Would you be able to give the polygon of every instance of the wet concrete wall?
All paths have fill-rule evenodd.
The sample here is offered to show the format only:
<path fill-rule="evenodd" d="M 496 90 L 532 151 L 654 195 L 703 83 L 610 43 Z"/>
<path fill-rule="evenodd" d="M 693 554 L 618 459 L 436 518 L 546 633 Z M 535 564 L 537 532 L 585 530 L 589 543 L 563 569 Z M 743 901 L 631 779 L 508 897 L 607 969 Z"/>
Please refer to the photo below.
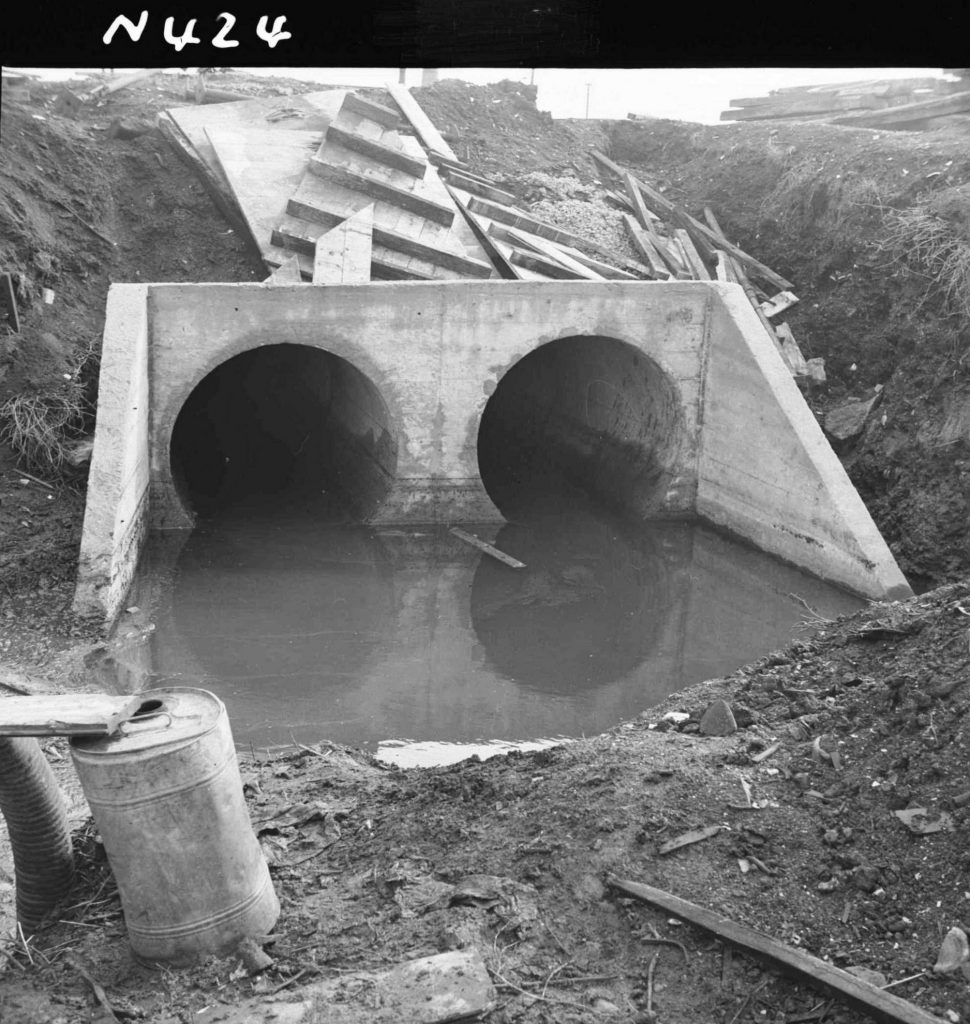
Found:
<path fill-rule="evenodd" d="M 535 466 L 559 457 L 583 486 L 637 517 L 702 516 L 798 566 L 868 597 L 907 593 L 905 580 L 743 294 L 736 285 L 704 282 L 492 282 L 378 283 L 355 286 L 183 284 L 113 287 L 106 329 L 106 350 L 117 353 L 105 366 L 92 480 L 90 530 L 86 524 L 79 603 L 114 610 L 138 546 L 131 502 L 143 495 L 146 461 L 150 468 L 149 526 L 156 529 L 189 528 L 195 519 L 173 466 L 173 433 L 188 400 L 209 374 L 241 354 L 284 349 L 302 388 L 304 371 L 326 354 L 328 380 L 318 379 L 322 422 L 318 452 L 341 487 L 356 494 L 360 520 L 374 524 L 503 520 L 495 473 L 516 452 L 533 450 Z M 143 388 L 148 365 L 151 418 L 130 423 L 129 390 Z M 268 385 L 267 406 L 285 411 L 295 373 L 289 364 L 289 385 Z M 498 442 L 488 445 L 488 419 L 496 405 L 505 407 Z M 103 450 L 124 433 L 123 456 Z M 108 508 L 122 509 L 124 525 L 107 521 Z M 129 384 L 117 384 L 119 359 Z"/>
<path fill-rule="evenodd" d="M 81 614 L 112 619 L 123 601 L 132 579 L 147 527 L 149 511 L 149 425 L 150 417 L 147 285 L 112 286 L 109 292 L 101 358 L 99 404 L 80 551 L 75 610 Z"/>

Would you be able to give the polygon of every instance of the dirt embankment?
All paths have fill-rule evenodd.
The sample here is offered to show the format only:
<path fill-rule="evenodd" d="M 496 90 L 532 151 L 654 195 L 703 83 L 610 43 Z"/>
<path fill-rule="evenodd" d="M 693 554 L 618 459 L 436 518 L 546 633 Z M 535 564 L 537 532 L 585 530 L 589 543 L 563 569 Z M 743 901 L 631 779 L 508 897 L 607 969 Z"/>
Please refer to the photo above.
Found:
<path fill-rule="evenodd" d="M 79 835 L 80 885 L 29 953 L 18 942 L 1 942 L 0 1017 L 29 1024 L 89 1021 L 98 1011 L 73 957 L 103 986 L 119 1017 L 166 1023 L 196 1019 L 201 1009 L 313 980 L 456 948 L 476 947 L 487 961 L 500 996 L 490 1024 L 654 1020 L 671 1024 L 821 1021 L 856 1024 L 864 1018 L 813 989 L 771 973 L 706 935 L 614 895 L 604 883 L 607 872 L 671 890 L 843 966 L 883 971 L 896 992 L 950 1022 L 970 1020 L 970 983 L 965 972 L 932 974 L 942 935 L 953 925 L 970 931 L 967 848 L 970 825 L 970 588 L 961 582 L 901 604 L 878 605 L 839 623 L 806 620 L 803 639 L 728 679 L 703 684 L 605 735 L 546 752 L 402 773 L 325 744 L 243 766 L 251 810 L 284 908 L 265 972 L 250 976 L 233 956 L 180 971 L 148 971 L 129 957 L 115 885 L 90 827 Z M 418 97 L 442 130 L 470 140 L 469 160 L 543 204 L 544 216 L 573 216 L 595 182 L 584 149 L 603 144 L 693 209 L 709 203 L 730 235 L 795 282 L 802 301 L 788 318 L 807 355 L 825 356 L 831 383 L 808 397 L 818 411 L 883 384 L 879 414 L 844 458 L 905 568 L 931 581 L 967 572 L 967 319 L 959 315 L 959 252 L 949 240 L 966 228 L 967 137 L 956 128 L 913 137 L 802 125 L 702 128 L 672 123 L 556 124 L 541 116 L 519 86 L 479 89 L 444 81 Z M 23 274 L 24 332 L 4 349 L 2 400 L 53 388 L 68 373 L 90 402 L 107 288 L 112 280 L 255 280 L 263 275 L 198 185 L 149 126 L 153 110 L 182 100 L 186 83 L 145 85 L 73 120 L 57 117 L 43 89 L 27 105 L 4 104 L 0 156 L 0 258 Z M 42 664 L 76 627 L 67 616 L 83 501 L 79 484 L 48 466 L 53 492 L 20 475 L 25 466 L 5 447 L 0 461 L 1 657 Z M 723 739 L 697 737 L 700 713 L 718 695 L 732 702 L 741 730 Z M 913 833 L 894 812 L 923 807 L 935 832 Z M 106 130 L 120 113 L 147 128 L 125 139 Z M 696 828 L 709 838 L 665 855 L 663 844 Z M 647 1002 L 647 965 L 659 950 L 651 1008 Z M 229 79 L 226 89 L 293 88 Z M 667 709 L 690 714 L 679 726 L 660 718 Z M 77 431 L 90 429 L 90 411 L 82 407 Z M 782 745 L 760 762 L 751 759 L 777 741 Z"/>

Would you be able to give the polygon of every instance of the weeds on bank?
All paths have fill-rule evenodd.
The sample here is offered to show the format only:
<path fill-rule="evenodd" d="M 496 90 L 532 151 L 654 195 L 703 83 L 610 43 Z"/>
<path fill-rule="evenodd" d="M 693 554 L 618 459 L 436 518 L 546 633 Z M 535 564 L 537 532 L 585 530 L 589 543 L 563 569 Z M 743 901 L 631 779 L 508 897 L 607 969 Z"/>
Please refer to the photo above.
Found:
<path fill-rule="evenodd" d="M 910 208 L 890 213 L 886 220 L 887 231 L 883 237 L 874 243 L 876 250 L 889 256 L 895 262 L 905 262 L 913 269 L 933 279 L 953 311 L 963 317 L 970 317 L 970 244 L 956 234 L 947 220 L 933 213 L 926 204 L 919 204 Z"/>
<path fill-rule="evenodd" d="M 28 468 L 39 472 L 58 472 L 71 462 L 70 456 L 73 446 L 82 434 L 85 417 L 90 411 L 90 404 L 85 394 L 84 386 L 75 373 L 70 380 L 65 380 L 43 390 L 21 393 L 10 398 L 0 406 L 0 440 L 9 443 Z"/>

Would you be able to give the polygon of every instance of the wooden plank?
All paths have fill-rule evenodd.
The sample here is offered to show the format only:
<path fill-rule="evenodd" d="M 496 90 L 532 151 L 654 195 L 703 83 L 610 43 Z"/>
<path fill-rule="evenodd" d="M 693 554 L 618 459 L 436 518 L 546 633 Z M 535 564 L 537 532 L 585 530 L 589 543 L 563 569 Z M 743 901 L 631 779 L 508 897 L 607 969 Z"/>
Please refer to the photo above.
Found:
<path fill-rule="evenodd" d="M 312 284 L 352 284 L 365 283 L 370 280 L 373 242 L 373 221 L 374 207 L 370 205 L 352 216 L 330 231 L 316 238 Z"/>
<path fill-rule="evenodd" d="M 317 177 L 356 191 L 362 192 L 376 199 L 395 205 L 447 227 L 452 227 L 455 214 L 454 209 L 408 190 L 397 187 L 371 174 L 366 174 L 345 166 L 341 166 L 328 161 L 325 147 L 321 153 L 311 158 L 307 168 Z"/>
<path fill-rule="evenodd" d="M 523 267 L 548 278 L 559 280 L 580 280 L 584 278 L 555 261 L 547 258 L 534 251 L 524 250 L 513 245 L 509 258 L 511 263 L 516 266 Z"/>
<path fill-rule="evenodd" d="M 655 279 L 666 280 L 673 276 L 665 262 L 647 234 L 634 219 L 631 214 L 622 214 L 624 226 L 632 243 L 644 260 L 651 274 Z"/>
<path fill-rule="evenodd" d="M 653 222 L 658 218 L 645 207 L 642 195 L 632 174 L 626 171 L 623 177 L 627 192 L 631 200 L 636 217 L 642 228 L 652 235 L 656 233 Z"/>
<path fill-rule="evenodd" d="M 681 228 L 674 228 L 674 234 L 682 248 L 693 276 L 698 280 L 712 280 L 712 276 L 694 245 L 688 232 Z"/>
<path fill-rule="evenodd" d="M 774 328 L 762 311 L 761 306 L 751 282 L 737 262 L 732 257 L 728 256 L 731 266 L 731 271 L 736 282 L 741 285 L 755 312 L 783 360 L 794 377 L 799 372 L 804 372 L 803 367 L 804 360 L 801 365 L 797 359 L 793 359 L 791 351 L 787 352 Z"/>
<path fill-rule="evenodd" d="M 715 254 L 716 260 L 716 279 L 724 283 L 738 283 L 734 272 L 733 263 L 728 255 L 722 250 L 717 250 Z"/>
<path fill-rule="evenodd" d="M 522 279 L 523 275 L 514 266 L 488 235 L 486 226 L 482 224 L 478 217 L 468 210 L 466 204 L 470 197 L 465 193 L 460 193 L 445 182 L 445 187 L 452 197 L 470 229 L 502 279 L 509 280 Z"/>
<path fill-rule="evenodd" d="M 720 237 L 707 226 L 694 218 L 684 210 L 640 180 L 635 179 L 647 204 L 652 206 L 655 213 L 662 217 L 667 216 L 673 219 L 678 225 L 688 230 L 692 227 L 691 238 L 696 242 L 698 233 L 704 235 L 711 247 L 710 256 L 704 255 L 713 261 L 713 252 L 715 248 L 722 248 L 757 275 L 782 290 L 793 289 L 793 284 L 730 242 Z M 593 156 L 595 161 L 610 170 L 622 180 L 625 170 L 594 149 Z"/>
<path fill-rule="evenodd" d="M 570 245 L 582 244 L 582 240 L 577 236 L 531 217 L 521 211 L 471 195 L 466 207 L 473 212 L 512 227 L 516 227 L 552 241 Z"/>
<path fill-rule="evenodd" d="M 423 179 L 427 168 L 427 162 L 375 140 L 369 139 L 331 123 L 327 129 L 325 138 L 386 165 L 405 172 L 417 179 Z"/>
<path fill-rule="evenodd" d="M 3 318 L 14 334 L 20 333 L 20 324 L 15 292 L 11 273 L 2 273 L 0 277 L 0 308 L 3 312 Z"/>
<path fill-rule="evenodd" d="M 265 283 L 275 285 L 299 283 L 303 282 L 299 258 L 295 255 L 280 264 L 270 275 Z"/>
<path fill-rule="evenodd" d="M 783 291 L 765 301 L 760 303 L 761 310 L 765 315 L 769 319 L 787 310 L 799 302 L 799 298 L 792 291 Z"/>
<path fill-rule="evenodd" d="M 476 536 L 454 526 L 449 532 L 472 546 L 509 566 L 517 569 L 526 567 L 524 563 L 501 551 L 490 544 L 481 540 Z"/>
<path fill-rule="evenodd" d="M 367 99 L 353 92 L 348 92 L 344 100 L 341 108 L 351 111 L 371 120 L 387 128 L 398 129 L 402 127 L 402 119 L 397 111 L 391 108 Z"/>
<path fill-rule="evenodd" d="M 704 206 L 703 211 L 704 217 L 712 231 L 720 238 L 726 240 L 726 236 L 723 231 L 712 210 L 709 206 Z"/>
<path fill-rule="evenodd" d="M 131 718 L 146 699 L 144 694 L 117 696 L 98 693 L 92 694 L 77 694 L 16 696 L 0 701 L 0 736 L 45 736 L 110 735 L 116 731 L 121 723 Z"/>
<path fill-rule="evenodd" d="M 591 280 L 604 280 L 603 276 L 574 259 L 553 243 L 534 235 L 510 227 L 500 228 L 496 225 L 492 225 L 506 233 L 514 245 L 525 245 L 572 272 L 573 277 Z"/>
<path fill-rule="evenodd" d="M 600 260 L 593 258 L 570 246 L 561 246 L 562 250 L 573 259 L 599 274 L 602 278 L 614 280 L 629 280 L 634 281 L 651 275 L 649 268 L 641 265 L 639 269 L 640 277 L 625 270 L 620 269 Z M 625 264 L 630 266 L 630 261 L 624 259 Z"/>
<path fill-rule="evenodd" d="M 372 280 L 434 280 L 434 264 L 391 251 L 383 246 L 377 245 L 375 240 L 372 251 L 371 276 Z M 312 278 L 312 262 L 315 258 L 317 240 L 324 230 L 314 230 L 312 226 L 290 217 L 286 217 L 272 231 L 271 244 L 282 250 L 310 258 L 308 268 L 301 259 L 301 272 L 305 278 Z M 267 263 L 279 265 L 282 260 L 269 258 Z"/>
<path fill-rule="evenodd" d="M 951 95 L 887 108 L 882 110 L 861 112 L 830 119 L 830 123 L 851 126 L 876 128 L 897 126 L 921 121 L 925 119 L 970 111 L 970 89 Z"/>
<path fill-rule="evenodd" d="M 701 928 L 788 973 L 793 973 L 808 984 L 818 986 L 862 1012 L 885 1024 L 946 1024 L 941 1019 L 925 1012 L 911 1003 L 866 982 L 849 973 L 803 951 L 789 946 L 754 929 L 713 911 L 654 887 L 608 875 L 607 883 L 616 890 L 647 903 Z"/>
<path fill-rule="evenodd" d="M 468 257 L 456 252 L 425 243 L 407 235 L 374 224 L 372 232 L 374 242 L 390 250 L 418 258 L 438 266 L 444 267 L 464 276 L 484 279 L 492 276 L 493 268 L 485 262 Z M 287 204 L 287 213 L 291 216 L 331 229 L 346 219 L 345 215 L 322 206 L 291 198 Z"/>
<path fill-rule="evenodd" d="M 721 825 L 713 825 L 700 829 L 692 830 L 666 842 L 658 850 L 658 855 L 663 856 L 682 848 L 705 840 L 718 834 L 723 830 Z"/>
<path fill-rule="evenodd" d="M 448 160 L 457 162 L 458 158 L 451 148 L 441 135 L 405 85 L 397 83 L 388 83 L 386 87 L 392 98 L 396 102 L 426 148 Z"/>
<path fill-rule="evenodd" d="M 775 335 L 778 340 L 779 348 L 794 377 L 812 375 L 807 363 L 788 324 L 784 322 L 775 327 Z"/>
<path fill-rule="evenodd" d="M 445 178 L 456 187 L 460 188 L 469 193 L 507 205 L 513 204 L 517 199 L 514 195 L 489 183 L 484 183 L 476 178 L 451 169 L 445 169 Z"/>

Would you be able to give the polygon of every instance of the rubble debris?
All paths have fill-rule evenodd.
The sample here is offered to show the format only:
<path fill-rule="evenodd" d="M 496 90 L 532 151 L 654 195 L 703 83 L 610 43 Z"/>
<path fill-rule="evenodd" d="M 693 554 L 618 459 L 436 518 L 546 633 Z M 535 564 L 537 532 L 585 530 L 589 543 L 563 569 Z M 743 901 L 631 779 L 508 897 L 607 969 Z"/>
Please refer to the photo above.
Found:
<path fill-rule="evenodd" d="M 524 563 L 501 551 L 490 544 L 481 540 L 476 536 L 454 526 L 448 532 L 476 548 L 509 566 L 518 569 L 526 567 Z"/>
<path fill-rule="evenodd" d="M 689 845 L 704 841 L 722 832 L 722 825 L 713 825 L 703 828 L 689 831 L 663 844 L 658 851 L 658 855 L 663 856 Z"/>
<path fill-rule="evenodd" d="M 970 947 L 967 935 L 961 928 L 954 926 L 948 931 L 943 940 L 937 960 L 932 969 L 936 973 L 950 973 L 970 963 Z"/>
<path fill-rule="evenodd" d="M 733 712 L 729 704 L 724 699 L 719 699 L 712 702 L 705 711 L 700 721 L 699 730 L 702 735 L 711 736 L 726 736 L 735 733 L 738 728 Z"/>
<path fill-rule="evenodd" d="M 0 736 L 37 736 L 110 735 L 116 731 L 119 725 L 133 716 L 145 699 L 140 695 L 115 696 L 102 693 L 79 693 L 72 694 L 19 696 L 0 702 Z"/>
<path fill-rule="evenodd" d="M 932 813 L 924 807 L 911 807 L 901 810 L 896 810 L 892 812 L 910 831 L 918 835 L 927 835 L 945 831 L 950 832 L 954 831 L 954 823 L 950 814 L 945 811 L 939 811 Z"/>
<path fill-rule="evenodd" d="M 829 411 L 824 418 L 824 428 L 826 433 L 836 441 L 843 442 L 859 436 L 863 431 L 872 412 L 879 402 L 882 395 L 878 394 L 867 400 L 859 400 L 847 402 Z"/>

